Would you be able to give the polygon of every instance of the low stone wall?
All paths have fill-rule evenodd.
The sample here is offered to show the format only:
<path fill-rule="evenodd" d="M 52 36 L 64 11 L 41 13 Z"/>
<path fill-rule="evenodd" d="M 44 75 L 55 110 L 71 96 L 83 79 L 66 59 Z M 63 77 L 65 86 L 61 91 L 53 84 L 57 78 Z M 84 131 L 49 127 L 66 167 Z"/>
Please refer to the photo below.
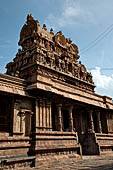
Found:
<path fill-rule="evenodd" d="M 80 157 L 81 153 L 80 146 L 77 141 L 77 134 L 73 132 L 58 132 L 42 131 L 43 132 L 38 132 L 35 134 L 36 136 L 33 143 L 32 144 L 32 149 L 31 147 L 32 153 L 34 152 L 35 157 L 36 155 L 36 164 L 40 159 L 40 161 L 43 160 L 58 159 L 64 157 L 74 157 L 78 159 L 82 158 Z"/>
<path fill-rule="evenodd" d="M 113 153 L 113 134 L 104 134 L 96 133 L 96 139 L 98 144 L 100 148 L 100 154 L 104 154 Z"/>
<path fill-rule="evenodd" d="M 0 167 L 4 169 L 20 167 L 29 166 L 31 166 L 33 162 L 34 158 L 35 157 L 29 157 L 28 154 L 30 146 L 30 138 L 28 137 L 10 137 L 6 136 L 8 137 L 0 137 Z"/>

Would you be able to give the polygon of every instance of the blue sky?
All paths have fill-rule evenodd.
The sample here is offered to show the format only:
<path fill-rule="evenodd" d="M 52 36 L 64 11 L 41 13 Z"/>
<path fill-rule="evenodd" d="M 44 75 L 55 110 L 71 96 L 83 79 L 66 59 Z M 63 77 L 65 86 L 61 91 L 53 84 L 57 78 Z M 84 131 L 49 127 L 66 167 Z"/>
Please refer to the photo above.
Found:
<path fill-rule="evenodd" d="M 39 20 L 41 26 L 46 23 L 48 30 L 53 27 L 55 33 L 61 29 L 66 37 L 70 37 L 74 43 L 78 44 L 80 55 L 80 59 L 85 66 L 91 71 L 94 77 L 95 84 L 97 85 L 96 92 L 103 95 L 108 95 L 113 97 L 113 70 L 102 70 L 102 68 L 113 68 L 113 30 L 108 34 L 99 42 L 95 46 L 84 53 L 82 53 L 82 49 L 86 48 L 86 47 L 110 26 L 113 22 L 113 0 L 18 0 L 20 1 L 13 0 L 7 1 L 9 0 L 0 0 L 0 72 L 5 73 L 5 65 L 9 62 L 15 57 L 18 47 L 19 34 L 22 27 L 26 20 L 26 17 L 28 13 L 32 14 L 34 18 Z"/>

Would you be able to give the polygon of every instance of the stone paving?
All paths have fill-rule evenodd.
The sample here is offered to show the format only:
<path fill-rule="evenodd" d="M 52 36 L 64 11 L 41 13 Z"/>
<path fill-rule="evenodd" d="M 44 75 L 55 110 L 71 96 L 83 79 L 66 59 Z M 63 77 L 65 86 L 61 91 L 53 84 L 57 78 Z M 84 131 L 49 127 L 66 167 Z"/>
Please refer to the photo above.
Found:
<path fill-rule="evenodd" d="M 110 156 L 83 156 L 83 159 L 82 160 L 66 159 L 59 160 L 48 162 L 39 163 L 39 165 L 37 167 L 33 168 L 24 168 L 24 170 L 26 169 L 29 170 L 113 170 L 113 155 L 108 155 Z"/>

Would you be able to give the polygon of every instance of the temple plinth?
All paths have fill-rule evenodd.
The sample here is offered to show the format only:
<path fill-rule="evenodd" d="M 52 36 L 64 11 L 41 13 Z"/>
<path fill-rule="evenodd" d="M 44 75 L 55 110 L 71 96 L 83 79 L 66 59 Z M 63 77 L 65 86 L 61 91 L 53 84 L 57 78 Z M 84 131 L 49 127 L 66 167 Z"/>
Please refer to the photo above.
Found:
<path fill-rule="evenodd" d="M 29 13 L 26 22 L 21 29 L 19 43 L 20 49 L 18 49 L 17 53 L 12 62 L 8 63 L 6 66 L 7 69 L 6 74 L 0 74 L 0 151 L 0 168 L 5 169 L 17 167 L 36 166 L 41 161 L 50 161 L 50 160 L 67 158 L 82 159 L 82 155 L 93 155 L 108 154 L 113 152 L 113 106 L 112 99 L 107 96 L 103 96 L 99 95 L 94 92 L 95 85 L 91 73 L 87 71 L 85 65 L 80 61 L 78 61 L 80 57 L 78 48 L 76 44 L 73 44 L 71 39 L 65 37 L 61 31 L 55 33 L 52 27 L 49 32 L 45 23 L 41 29 L 39 21 L 34 19 L 33 16 Z"/>

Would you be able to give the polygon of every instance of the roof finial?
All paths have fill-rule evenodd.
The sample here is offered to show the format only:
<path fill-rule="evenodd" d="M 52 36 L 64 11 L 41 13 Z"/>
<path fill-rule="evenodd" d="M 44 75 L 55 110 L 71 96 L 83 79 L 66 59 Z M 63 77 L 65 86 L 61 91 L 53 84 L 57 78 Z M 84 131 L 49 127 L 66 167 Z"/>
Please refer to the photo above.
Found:
<path fill-rule="evenodd" d="M 27 23 L 30 21 L 34 20 L 33 16 L 31 15 L 33 14 L 28 14 L 27 17 Z"/>
<path fill-rule="evenodd" d="M 47 31 L 46 24 L 43 24 L 43 28 L 46 32 Z"/>
<path fill-rule="evenodd" d="M 50 34 L 54 35 L 54 32 L 52 27 L 50 30 Z"/>

